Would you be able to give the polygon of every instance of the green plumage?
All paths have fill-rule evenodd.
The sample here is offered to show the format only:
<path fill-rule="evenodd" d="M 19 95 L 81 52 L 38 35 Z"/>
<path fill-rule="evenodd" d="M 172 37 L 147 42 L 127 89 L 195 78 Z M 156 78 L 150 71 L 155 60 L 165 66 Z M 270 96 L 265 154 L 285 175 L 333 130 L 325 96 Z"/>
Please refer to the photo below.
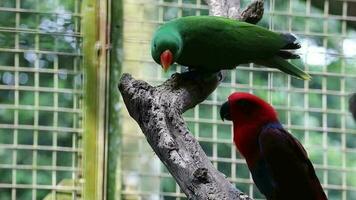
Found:
<path fill-rule="evenodd" d="M 268 30 L 262 27 L 247 23 L 222 17 L 204 16 L 192 16 L 190 17 L 184 17 L 173 20 L 161 26 L 156 32 L 153 37 L 151 51 L 153 59 L 160 64 L 160 56 L 163 51 L 170 50 L 173 54 L 173 61 L 193 69 L 214 72 L 224 69 L 234 69 L 237 65 L 251 62 L 275 68 L 302 79 L 310 79 L 310 76 L 294 65 L 284 60 L 298 58 L 300 57 L 287 50 L 300 48 L 300 44 L 296 43 L 296 38 L 290 34 L 279 34 Z"/>

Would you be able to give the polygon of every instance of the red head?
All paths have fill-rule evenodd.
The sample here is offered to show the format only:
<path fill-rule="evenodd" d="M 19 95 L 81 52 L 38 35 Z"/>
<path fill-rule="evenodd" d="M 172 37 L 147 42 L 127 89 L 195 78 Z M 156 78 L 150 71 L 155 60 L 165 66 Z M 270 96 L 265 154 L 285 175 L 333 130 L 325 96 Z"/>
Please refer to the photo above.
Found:
<path fill-rule="evenodd" d="M 228 101 L 223 104 L 220 111 L 221 118 L 233 121 L 234 131 L 234 141 L 237 147 L 242 154 L 247 158 L 249 154 L 253 154 L 255 150 L 258 150 L 258 136 L 262 127 L 267 123 L 272 122 L 278 121 L 277 114 L 271 105 L 270 105 L 262 99 L 254 95 L 248 93 L 240 92 L 235 92 L 228 97 Z"/>
<path fill-rule="evenodd" d="M 254 95 L 249 93 L 239 92 L 235 92 L 228 97 L 228 101 L 223 106 L 220 113 L 222 118 L 225 119 L 231 120 L 239 126 L 247 125 L 252 123 L 262 125 L 268 122 L 275 121 L 277 120 L 277 114 L 271 105 L 266 102 L 262 99 Z M 226 109 L 228 105 L 228 110 Z"/>

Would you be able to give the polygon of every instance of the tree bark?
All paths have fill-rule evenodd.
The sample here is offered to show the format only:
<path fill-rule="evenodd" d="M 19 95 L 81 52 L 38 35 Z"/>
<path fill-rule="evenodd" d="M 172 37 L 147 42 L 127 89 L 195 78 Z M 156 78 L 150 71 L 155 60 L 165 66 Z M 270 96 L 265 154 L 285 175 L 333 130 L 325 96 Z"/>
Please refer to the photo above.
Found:
<path fill-rule="evenodd" d="M 209 78 L 201 76 L 195 72 L 187 72 L 183 74 L 175 74 L 169 79 L 161 85 L 154 87 L 143 81 L 136 80 L 128 74 L 123 74 L 119 84 L 119 88 L 130 116 L 136 120 L 146 137 L 148 142 L 157 155 L 167 168 L 189 199 L 203 199 L 230 200 L 234 199 L 243 200 L 247 200 L 251 199 L 232 185 L 221 172 L 215 169 L 197 141 L 190 132 L 181 114 L 203 101 L 215 90 L 219 83 L 221 74 L 213 75 Z M 211 7 L 211 14 L 230 17 L 243 20 L 252 23 L 256 23 L 262 18 L 263 12 L 263 0 L 257 0 L 253 2 L 243 11 L 239 13 L 239 8 L 240 4 L 239 0 L 210 0 L 208 2 Z M 186 77 L 196 77 L 193 79 Z"/>

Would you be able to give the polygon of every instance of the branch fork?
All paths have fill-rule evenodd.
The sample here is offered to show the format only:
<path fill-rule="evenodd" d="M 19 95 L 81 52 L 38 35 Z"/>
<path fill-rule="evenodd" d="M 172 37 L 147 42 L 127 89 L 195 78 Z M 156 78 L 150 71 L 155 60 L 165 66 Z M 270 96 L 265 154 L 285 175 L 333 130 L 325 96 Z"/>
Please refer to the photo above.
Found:
<path fill-rule="evenodd" d="M 252 200 L 249 197 L 234 187 L 212 164 L 197 141 L 190 132 L 182 116 L 184 112 L 205 100 L 216 88 L 219 85 L 220 75 L 214 75 L 208 78 L 200 76 L 193 71 L 182 74 L 175 74 L 169 79 L 162 84 L 154 87 L 143 81 L 134 79 L 130 74 L 123 74 L 119 84 L 119 88 L 126 106 L 130 115 L 139 125 L 146 137 L 148 142 L 157 155 L 167 168 L 189 199 L 203 199 L 230 200 L 234 199 L 241 200 Z M 244 10 L 240 14 L 239 10 L 240 2 L 237 0 L 209 0 L 208 2 L 211 8 L 211 14 L 230 17 L 243 20 L 250 23 L 256 23 L 262 18 L 263 12 L 263 0 L 255 0 Z M 186 77 L 198 77 L 193 79 Z"/>

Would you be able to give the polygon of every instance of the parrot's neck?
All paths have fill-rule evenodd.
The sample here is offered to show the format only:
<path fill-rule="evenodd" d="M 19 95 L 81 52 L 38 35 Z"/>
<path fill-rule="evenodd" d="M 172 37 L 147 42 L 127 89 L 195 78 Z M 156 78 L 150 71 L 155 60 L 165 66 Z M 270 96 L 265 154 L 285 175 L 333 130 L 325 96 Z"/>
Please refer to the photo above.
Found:
<path fill-rule="evenodd" d="M 272 122 L 270 122 L 261 124 L 256 123 L 252 124 L 251 123 L 247 123 L 243 125 L 237 123 L 235 124 L 234 122 L 234 142 L 237 147 L 239 151 L 246 160 L 247 163 L 249 167 L 254 167 L 261 158 L 262 157 L 260 154 L 259 139 L 258 139 L 262 128 L 263 128 L 265 124 L 268 124 Z"/>
<path fill-rule="evenodd" d="M 250 125 L 241 126 L 237 125 L 236 127 L 234 124 L 234 142 L 237 148 L 242 155 L 246 160 L 249 167 L 254 166 L 255 164 L 258 160 L 260 156 L 259 157 L 258 137 L 259 133 L 258 135 L 259 128 L 255 125 L 254 125 L 248 124 Z"/>

